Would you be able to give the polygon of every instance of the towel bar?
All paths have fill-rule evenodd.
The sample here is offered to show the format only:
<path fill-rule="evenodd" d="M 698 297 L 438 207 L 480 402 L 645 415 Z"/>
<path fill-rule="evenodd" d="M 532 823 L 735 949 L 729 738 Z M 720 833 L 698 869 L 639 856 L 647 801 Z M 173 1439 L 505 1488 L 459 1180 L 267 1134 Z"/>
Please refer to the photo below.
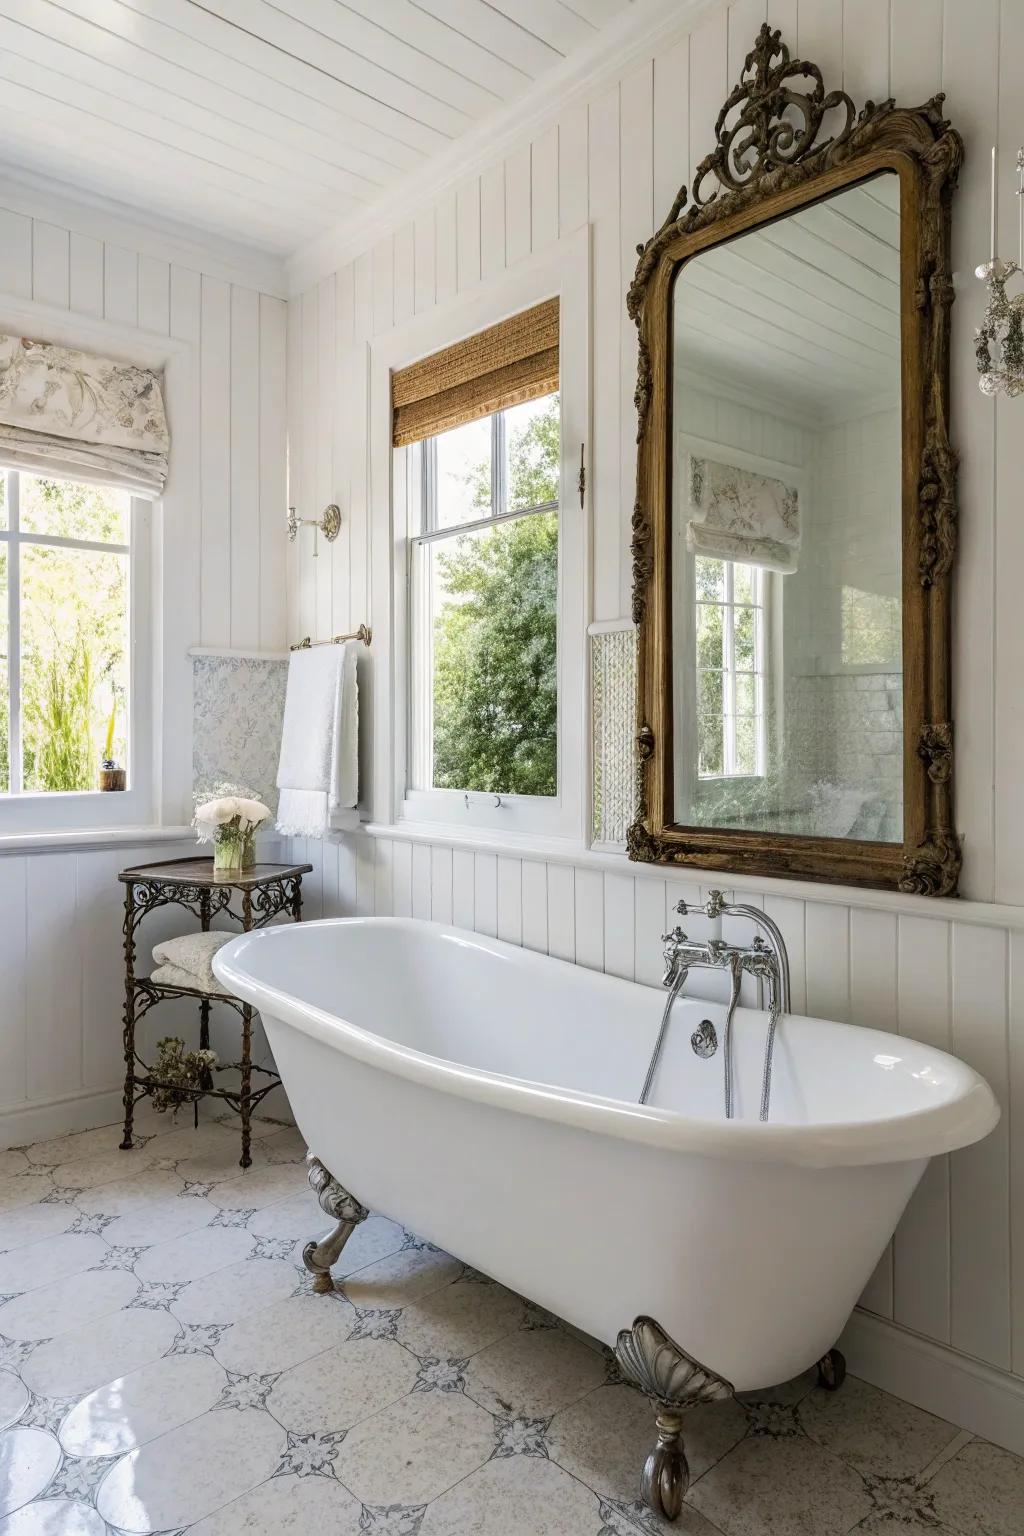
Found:
<path fill-rule="evenodd" d="M 301 641 L 290 646 L 291 651 L 314 648 L 313 646 L 332 644 L 340 644 L 350 640 L 359 640 L 369 648 L 372 638 L 372 630 L 365 624 L 360 624 L 355 633 L 336 635 L 325 641 L 313 642 L 309 636 L 304 637 Z"/>

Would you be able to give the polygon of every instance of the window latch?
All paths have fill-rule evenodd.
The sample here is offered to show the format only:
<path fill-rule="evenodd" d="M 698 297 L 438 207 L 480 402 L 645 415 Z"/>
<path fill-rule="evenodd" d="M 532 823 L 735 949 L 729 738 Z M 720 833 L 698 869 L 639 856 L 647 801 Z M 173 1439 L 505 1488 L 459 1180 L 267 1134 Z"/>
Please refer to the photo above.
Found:
<path fill-rule="evenodd" d="M 581 442 L 580 455 L 580 463 L 577 481 L 577 485 L 581 511 L 584 507 L 586 486 L 585 444 Z"/>

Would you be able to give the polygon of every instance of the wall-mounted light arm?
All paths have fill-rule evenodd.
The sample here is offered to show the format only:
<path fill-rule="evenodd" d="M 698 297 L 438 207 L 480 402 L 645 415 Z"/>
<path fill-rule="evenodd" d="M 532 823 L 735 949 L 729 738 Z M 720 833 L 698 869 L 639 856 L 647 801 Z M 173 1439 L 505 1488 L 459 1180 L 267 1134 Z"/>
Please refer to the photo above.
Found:
<path fill-rule="evenodd" d="M 287 521 L 288 537 L 290 542 L 295 542 L 299 528 L 303 525 L 311 525 L 314 529 L 314 537 L 313 552 L 314 558 L 318 556 L 318 534 L 322 533 L 329 544 L 337 538 L 341 524 L 341 513 L 338 504 L 331 503 L 325 509 L 320 519 L 298 517 L 294 507 L 289 507 Z"/>

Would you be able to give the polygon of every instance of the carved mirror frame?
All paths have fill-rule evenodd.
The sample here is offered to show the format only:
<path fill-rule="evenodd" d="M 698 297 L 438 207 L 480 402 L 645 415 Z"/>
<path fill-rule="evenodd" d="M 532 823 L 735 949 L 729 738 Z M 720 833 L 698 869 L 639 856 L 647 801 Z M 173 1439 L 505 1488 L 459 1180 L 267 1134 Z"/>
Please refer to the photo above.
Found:
<path fill-rule="evenodd" d="M 698 166 L 689 207 L 684 186 L 659 231 L 642 247 L 626 306 L 638 329 L 638 474 L 632 524 L 633 618 L 638 630 L 637 810 L 626 843 L 631 860 L 882 887 L 924 895 L 955 896 L 962 858 L 953 820 L 953 728 L 951 718 L 951 589 L 956 540 L 956 456 L 948 437 L 950 307 L 954 298 L 949 253 L 951 200 L 962 159 L 962 141 L 942 115 L 941 94 L 916 110 L 869 102 L 859 114 L 846 92 L 825 92 L 821 71 L 814 63 L 792 60 L 779 32 L 764 25 L 716 122 L 716 148 Z M 902 538 L 904 758 L 904 840 L 902 844 L 676 825 L 673 820 L 673 747 L 671 630 L 672 300 L 675 277 L 696 253 L 884 171 L 899 175 L 901 199 Z M 829 138 L 816 142 L 826 114 L 843 125 Z"/>

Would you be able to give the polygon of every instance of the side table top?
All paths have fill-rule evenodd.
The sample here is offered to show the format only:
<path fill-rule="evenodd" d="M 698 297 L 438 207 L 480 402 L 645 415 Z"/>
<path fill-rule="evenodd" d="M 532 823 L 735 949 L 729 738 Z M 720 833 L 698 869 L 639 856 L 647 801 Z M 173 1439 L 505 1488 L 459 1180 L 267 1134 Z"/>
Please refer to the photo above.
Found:
<path fill-rule="evenodd" d="M 126 868 L 119 872 L 117 880 L 127 884 L 151 882 L 183 886 L 219 888 L 253 889 L 278 880 L 300 877 L 314 868 L 311 864 L 289 864 L 257 863 L 242 871 L 233 872 L 215 871 L 213 857 L 199 857 L 159 862 Z"/>

